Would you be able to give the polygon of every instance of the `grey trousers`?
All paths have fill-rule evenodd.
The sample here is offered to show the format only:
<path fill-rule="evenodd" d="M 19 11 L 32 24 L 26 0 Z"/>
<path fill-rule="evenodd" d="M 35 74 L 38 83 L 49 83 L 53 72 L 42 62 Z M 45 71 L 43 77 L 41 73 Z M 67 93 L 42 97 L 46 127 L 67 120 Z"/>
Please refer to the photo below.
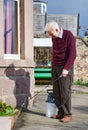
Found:
<path fill-rule="evenodd" d="M 73 79 L 73 67 L 71 67 L 70 71 L 69 69 L 69 74 L 65 77 L 63 77 L 59 79 L 55 82 L 54 82 L 53 87 L 53 91 L 54 95 L 55 103 L 58 109 L 58 113 L 59 112 L 64 115 L 69 115 L 73 114 L 71 112 L 71 87 Z M 53 81 L 55 81 L 58 77 L 59 76 L 60 76 L 62 72 L 63 66 L 52 66 L 52 75 L 53 79 L 52 77 Z M 59 106 L 63 105 L 62 106 L 62 107 Z"/>

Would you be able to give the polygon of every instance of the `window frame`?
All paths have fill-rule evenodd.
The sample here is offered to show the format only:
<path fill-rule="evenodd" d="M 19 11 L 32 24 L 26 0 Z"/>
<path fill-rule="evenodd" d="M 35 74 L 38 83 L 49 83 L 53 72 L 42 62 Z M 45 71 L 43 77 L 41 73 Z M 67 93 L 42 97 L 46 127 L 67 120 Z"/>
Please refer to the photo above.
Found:
<path fill-rule="evenodd" d="M 18 24 L 17 22 L 18 26 L 18 54 L 4 54 L 4 59 L 14 59 L 19 60 L 20 58 L 20 0 L 14 0 L 14 2 L 17 2 L 18 14 Z"/>

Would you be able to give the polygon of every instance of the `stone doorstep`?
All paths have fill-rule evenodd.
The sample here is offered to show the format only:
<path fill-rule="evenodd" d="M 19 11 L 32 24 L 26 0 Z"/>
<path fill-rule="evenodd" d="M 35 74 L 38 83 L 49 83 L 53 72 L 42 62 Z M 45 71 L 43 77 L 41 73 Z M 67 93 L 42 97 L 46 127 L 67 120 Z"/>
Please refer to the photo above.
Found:
<path fill-rule="evenodd" d="M 13 116 L 9 116 L 5 117 L 4 115 L 4 117 L 0 117 L 0 130 L 12 130 L 13 127 L 15 122 L 16 122 L 17 119 L 20 113 L 19 109 Z"/>

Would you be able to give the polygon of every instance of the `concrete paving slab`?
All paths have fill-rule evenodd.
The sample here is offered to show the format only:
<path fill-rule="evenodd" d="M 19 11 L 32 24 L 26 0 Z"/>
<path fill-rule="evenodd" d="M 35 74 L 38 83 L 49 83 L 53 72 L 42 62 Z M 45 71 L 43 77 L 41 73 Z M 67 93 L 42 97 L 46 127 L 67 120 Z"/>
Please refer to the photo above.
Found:
<path fill-rule="evenodd" d="M 46 112 L 46 105 L 47 93 L 43 92 L 45 93 L 41 93 L 35 97 L 34 104 L 32 108 L 27 110 L 23 112 L 22 112 L 14 126 L 13 130 L 88 130 L 88 94 L 86 93 L 80 93 L 76 92 L 72 93 L 72 110 L 73 118 L 72 122 L 64 123 L 61 122 L 57 119 L 52 119 L 45 116 Z"/>

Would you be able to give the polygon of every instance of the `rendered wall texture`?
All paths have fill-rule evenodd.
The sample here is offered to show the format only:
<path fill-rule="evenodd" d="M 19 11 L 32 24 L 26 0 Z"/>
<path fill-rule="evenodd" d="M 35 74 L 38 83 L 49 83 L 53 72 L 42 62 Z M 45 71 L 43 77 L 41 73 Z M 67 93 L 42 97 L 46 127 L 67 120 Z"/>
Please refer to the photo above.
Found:
<path fill-rule="evenodd" d="M 21 39 L 22 45 L 24 44 L 24 47 L 22 47 L 22 51 L 25 52 L 21 55 L 23 55 L 20 60 L 13 59 L 9 60 L 8 59 L 4 59 L 4 20 L 3 9 L 4 5 L 3 4 L 3 0 L 0 0 L 0 36 L 0 99 L 6 102 L 6 103 L 11 105 L 15 107 L 21 107 L 21 106 L 25 101 L 25 105 L 29 107 L 31 107 L 33 103 L 33 98 L 32 100 L 28 100 L 34 95 L 34 69 L 35 63 L 34 65 L 33 46 L 33 1 L 31 0 L 24 0 L 24 21 L 22 26 L 24 27 L 24 35 L 22 34 L 24 36 L 24 40 Z M 22 27 L 21 29 L 23 30 Z"/>

